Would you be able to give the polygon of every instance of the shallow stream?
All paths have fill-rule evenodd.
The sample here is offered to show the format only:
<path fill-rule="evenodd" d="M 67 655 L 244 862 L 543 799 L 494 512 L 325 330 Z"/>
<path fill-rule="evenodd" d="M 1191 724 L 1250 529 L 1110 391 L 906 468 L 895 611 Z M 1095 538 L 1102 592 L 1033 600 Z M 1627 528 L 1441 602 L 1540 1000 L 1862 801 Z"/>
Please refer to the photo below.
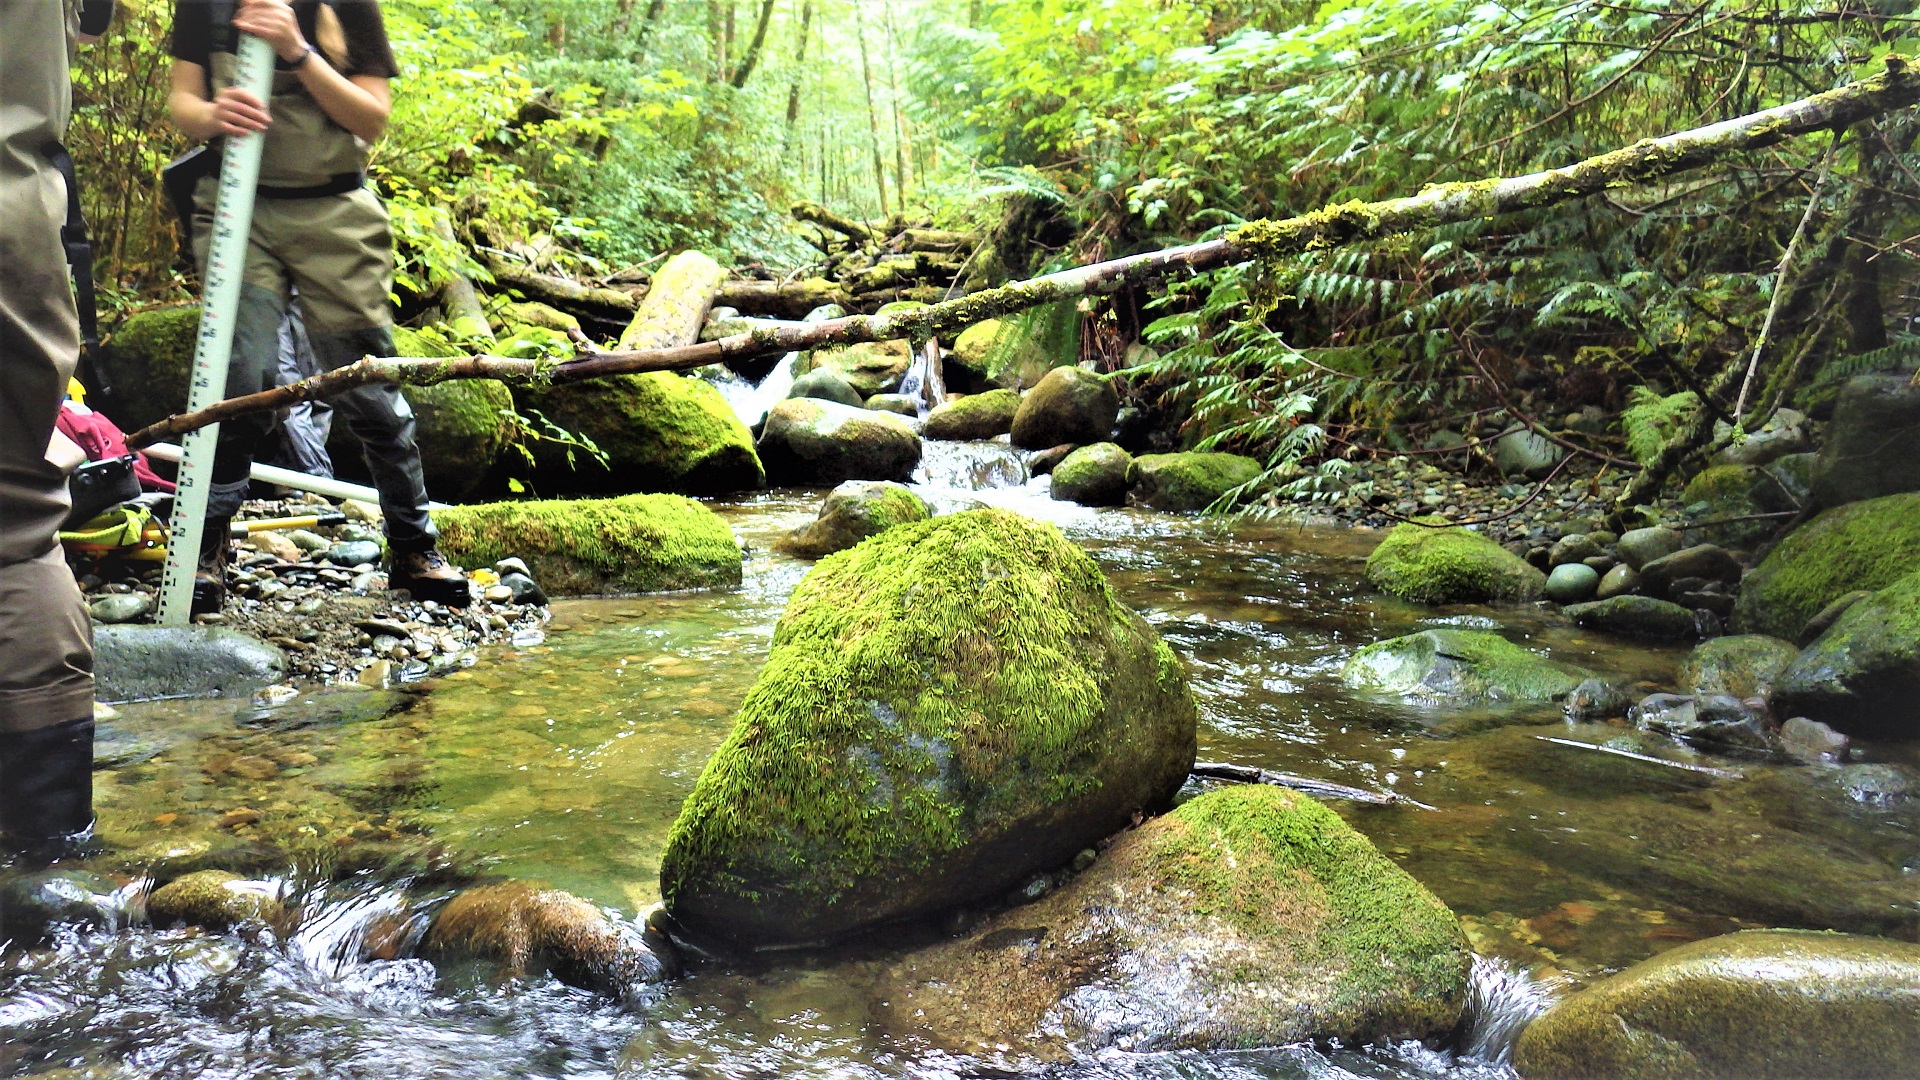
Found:
<path fill-rule="evenodd" d="M 68 936 L 54 950 L 0 956 L 0 1074 L 201 1077 L 553 1077 L 1009 1076 L 1002 1066 L 940 1054 L 870 1019 L 866 981 L 884 954 L 697 969 L 648 1008 L 630 1012 L 548 980 L 504 986 L 438 974 L 422 960 L 351 960 L 363 914 L 471 870 L 547 881 L 632 915 L 657 901 L 658 852 L 680 803 L 757 674 L 785 600 L 809 564 L 771 554 L 771 540 L 813 517 L 820 493 L 784 492 L 713 504 L 750 549 L 739 590 L 555 603 L 544 641 L 525 640 L 464 671 L 398 691 L 316 692 L 270 708 L 228 701 L 128 705 L 102 738 L 98 801 L 105 840 L 144 859 L 227 866 L 310 884 L 305 929 L 290 942 L 143 930 Z M 1576 985 L 1686 941 L 1753 925 L 1803 925 L 1920 937 L 1919 814 L 1847 795 L 1838 770 L 1714 759 L 1741 777 L 1725 779 L 1541 739 L 1616 745 L 1675 761 L 1706 761 L 1616 726 L 1568 727 L 1553 709 L 1427 709 L 1355 696 L 1337 678 L 1341 662 L 1363 644 L 1432 625 L 1487 627 L 1563 661 L 1666 688 L 1685 653 L 1602 638 L 1535 608 L 1416 608 L 1371 591 L 1360 566 L 1378 535 L 1346 529 L 1246 524 L 1055 503 L 998 447 L 931 443 L 921 491 L 948 510 L 980 499 L 1053 521 L 1094 555 L 1121 594 L 1187 659 L 1201 711 L 1201 756 L 1401 793 L 1434 809 L 1339 804 L 1339 811 L 1458 912 L 1478 950 L 1547 985 Z M 1099 1057 L 1048 1074 L 1095 1077 L 1507 1076 L 1500 1065 L 1412 1046 Z"/>

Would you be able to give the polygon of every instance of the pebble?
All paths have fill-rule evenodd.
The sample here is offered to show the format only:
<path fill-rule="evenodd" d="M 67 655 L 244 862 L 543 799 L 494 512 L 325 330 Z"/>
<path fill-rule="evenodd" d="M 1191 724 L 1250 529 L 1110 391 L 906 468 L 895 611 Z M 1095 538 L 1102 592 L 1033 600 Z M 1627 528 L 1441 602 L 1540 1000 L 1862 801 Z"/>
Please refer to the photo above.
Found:
<path fill-rule="evenodd" d="M 303 555 L 302 549 L 280 532 L 272 530 L 263 530 L 250 534 L 243 543 L 249 548 L 284 562 L 297 562 Z"/>
<path fill-rule="evenodd" d="M 248 807 L 239 807 L 222 814 L 217 820 L 218 827 L 229 829 L 256 823 L 261 819 L 262 815 L 259 811 Z"/>
<path fill-rule="evenodd" d="M 287 532 L 286 537 L 302 551 L 309 553 L 322 553 L 327 551 L 333 542 L 309 530 L 300 529 Z"/>
<path fill-rule="evenodd" d="M 152 596 L 137 592 L 102 595 L 88 606 L 93 619 L 104 624 L 114 624 L 130 622 L 149 614 L 155 607 Z"/>
<path fill-rule="evenodd" d="M 378 562 L 381 556 L 380 545 L 372 541 L 356 540 L 331 545 L 325 557 L 336 566 L 345 567 L 354 567 L 369 566 Z"/>

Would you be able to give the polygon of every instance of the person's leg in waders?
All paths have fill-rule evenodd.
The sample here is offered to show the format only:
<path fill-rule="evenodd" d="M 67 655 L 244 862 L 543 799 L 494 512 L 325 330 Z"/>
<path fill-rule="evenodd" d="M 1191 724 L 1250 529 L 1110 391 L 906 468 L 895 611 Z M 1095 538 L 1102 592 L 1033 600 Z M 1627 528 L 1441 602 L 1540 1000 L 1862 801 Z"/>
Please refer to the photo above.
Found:
<path fill-rule="evenodd" d="M 327 445 L 332 419 L 332 407 L 325 399 L 298 403 L 287 410 L 281 424 L 282 435 L 278 450 L 269 459 L 269 463 L 312 476 L 332 479 L 334 473 Z M 318 374 L 319 370 L 296 303 L 281 326 L 278 382 L 288 384 Z"/>
<path fill-rule="evenodd" d="M 49 861 L 72 852 L 90 832 L 93 719 L 92 648 L 89 615 L 54 534 L 69 511 L 65 473 L 47 459 L 56 417 L 80 349 L 78 325 L 59 230 L 65 216 L 67 191 L 44 151 L 63 136 L 69 109 L 69 27 L 67 5 L 45 0 L 0 0 L 0 842 L 33 861 Z"/>

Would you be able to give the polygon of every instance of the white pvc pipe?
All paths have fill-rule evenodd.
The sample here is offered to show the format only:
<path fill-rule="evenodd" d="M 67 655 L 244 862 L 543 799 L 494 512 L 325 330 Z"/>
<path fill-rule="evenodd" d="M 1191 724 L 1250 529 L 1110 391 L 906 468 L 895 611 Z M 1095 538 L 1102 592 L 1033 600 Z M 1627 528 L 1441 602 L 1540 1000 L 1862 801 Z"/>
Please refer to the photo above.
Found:
<path fill-rule="evenodd" d="M 377 489 L 327 478 L 318 477 L 274 466 L 255 464 L 250 469 L 250 479 L 336 498 L 351 499 L 376 504 L 381 500 Z M 155 443 L 141 450 L 160 460 L 177 463 L 183 459 L 182 448 L 173 444 Z M 447 503 L 429 502 L 428 509 L 435 510 L 447 508 Z"/>

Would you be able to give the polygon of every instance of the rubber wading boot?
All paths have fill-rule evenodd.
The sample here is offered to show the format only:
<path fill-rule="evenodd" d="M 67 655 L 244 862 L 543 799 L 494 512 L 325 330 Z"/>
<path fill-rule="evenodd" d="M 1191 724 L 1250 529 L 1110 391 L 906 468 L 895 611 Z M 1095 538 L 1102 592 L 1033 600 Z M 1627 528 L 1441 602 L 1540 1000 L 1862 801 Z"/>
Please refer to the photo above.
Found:
<path fill-rule="evenodd" d="M 33 731 L 0 733 L 0 845 L 19 854 L 27 863 L 42 864 L 90 854 L 93 827 L 92 786 L 94 720 L 88 717 Z"/>
<path fill-rule="evenodd" d="M 206 522 L 194 577 L 191 610 L 193 615 L 218 613 L 223 609 L 225 594 L 225 579 L 230 547 L 230 518 L 209 518 Z"/>
<path fill-rule="evenodd" d="M 416 601 L 433 601 L 455 608 L 466 608 L 471 602 L 469 583 L 459 569 L 455 567 L 434 547 L 420 551 L 393 552 L 388 586 L 395 590 L 407 590 Z"/>

